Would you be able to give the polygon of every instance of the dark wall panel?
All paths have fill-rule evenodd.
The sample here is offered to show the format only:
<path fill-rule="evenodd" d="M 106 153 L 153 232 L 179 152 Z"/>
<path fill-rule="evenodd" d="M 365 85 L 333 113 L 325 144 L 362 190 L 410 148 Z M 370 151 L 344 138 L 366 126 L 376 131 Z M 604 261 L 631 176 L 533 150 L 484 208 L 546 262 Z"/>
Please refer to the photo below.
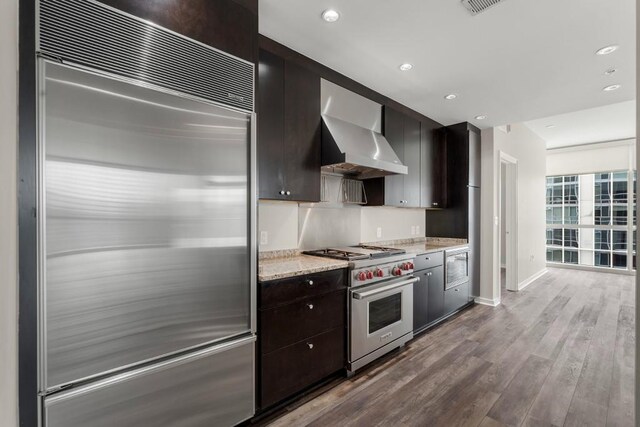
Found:
<path fill-rule="evenodd" d="M 258 0 L 143 0 L 102 0 L 103 3 L 144 19 L 234 55 L 257 64 Z"/>

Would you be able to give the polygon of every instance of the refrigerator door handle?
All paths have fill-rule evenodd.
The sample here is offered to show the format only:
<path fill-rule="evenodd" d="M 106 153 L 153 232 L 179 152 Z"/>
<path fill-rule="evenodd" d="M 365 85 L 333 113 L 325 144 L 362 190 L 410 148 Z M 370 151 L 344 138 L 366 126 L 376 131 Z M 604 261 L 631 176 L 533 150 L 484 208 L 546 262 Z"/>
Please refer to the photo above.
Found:
<path fill-rule="evenodd" d="M 249 246 L 250 252 L 250 299 L 250 329 L 253 334 L 257 334 L 257 256 L 258 250 L 257 241 L 257 197 L 258 193 L 257 174 L 257 117 L 256 113 L 251 113 L 250 144 L 250 173 L 251 177 L 249 195 L 250 193 L 250 242 Z"/>

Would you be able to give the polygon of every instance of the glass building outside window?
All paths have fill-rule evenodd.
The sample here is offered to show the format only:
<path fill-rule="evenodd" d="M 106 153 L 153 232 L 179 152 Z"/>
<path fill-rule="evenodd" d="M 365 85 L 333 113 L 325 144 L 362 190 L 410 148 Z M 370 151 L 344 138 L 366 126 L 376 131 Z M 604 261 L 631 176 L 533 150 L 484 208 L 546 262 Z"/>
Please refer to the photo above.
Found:
<path fill-rule="evenodd" d="M 547 259 L 548 263 L 559 263 L 593 267 L 627 270 L 636 269 L 636 238 L 635 234 L 637 210 L 637 175 L 635 171 L 614 171 L 590 174 L 546 177 L 546 214 L 547 228 L 546 233 Z"/>

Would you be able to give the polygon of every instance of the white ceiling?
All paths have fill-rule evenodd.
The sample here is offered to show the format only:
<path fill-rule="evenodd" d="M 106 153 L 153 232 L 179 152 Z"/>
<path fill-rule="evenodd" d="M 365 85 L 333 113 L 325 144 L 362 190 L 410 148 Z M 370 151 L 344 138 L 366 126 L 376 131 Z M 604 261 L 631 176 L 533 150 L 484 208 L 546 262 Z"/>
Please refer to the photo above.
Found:
<path fill-rule="evenodd" d="M 342 73 L 353 79 L 446 125 L 466 120 L 483 127 L 514 123 L 626 101 L 635 99 L 635 0 L 507 0 L 474 17 L 456 0 L 260 0 L 260 32 L 265 35 Z M 328 7 L 341 12 L 341 19 L 335 23 L 324 22 L 319 16 Z M 622 48 L 607 56 L 595 56 L 596 49 L 616 43 Z M 414 70 L 402 73 L 397 67 L 404 62 L 413 63 Z M 603 92 L 602 88 L 614 83 L 623 85 L 618 91 Z M 449 93 L 459 94 L 458 99 L 449 102 L 442 98 Z M 619 70 L 612 77 L 603 74 L 611 66 Z M 488 115 L 485 121 L 474 120 L 476 115 Z"/>
<path fill-rule="evenodd" d="M 526 122 L 524 124 L 546 141 L 548 148 L 554 148 L 598 142 L 635 138 L 636 134 L 636 101 L 627 101 L 619 103 L 549 117 Z"/>

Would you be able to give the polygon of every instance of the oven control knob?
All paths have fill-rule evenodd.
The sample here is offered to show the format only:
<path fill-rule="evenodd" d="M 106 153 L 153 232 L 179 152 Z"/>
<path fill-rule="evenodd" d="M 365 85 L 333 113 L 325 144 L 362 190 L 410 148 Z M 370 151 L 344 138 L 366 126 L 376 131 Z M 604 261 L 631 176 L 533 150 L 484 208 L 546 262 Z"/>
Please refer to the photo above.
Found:
<path fill-rule="evenodd" d="M 410 264 L 408 263 L 405 263 L 401 264 L 401 269 L 404 270 L 409 270 L 410 268 Z"/>
<path fill-rule="evenodd" d="M 401 276 L 402 274 L 402 270 L 400 268 L 396 267 L 392 270 L 392 274 L 395 276 Z"/>
<path fill-rule="evenodd" d="M 374 276 L 372 272 L 371 271 L 367 271 L 366 274 L 367 279 L 373 279 Z"/>
<path fill-rule="evenodd" d="M 375 273 L 376 276 L 379 277 L 384 277 L 384 273 L 383 270 L 379 269 L 377 269 Z"/>
<path fill-rule="evenodd" d="M 414 269 L 414 265 L 413 262 L 408 262 L 408 268 L 412 270 Z"/>
<path fill-rule="evenodd" d="M 357 280 L 361 281 L 365 281 L 367 278 L 367 276 L 365 272 L 359 272 L 357 276 Z"/>

